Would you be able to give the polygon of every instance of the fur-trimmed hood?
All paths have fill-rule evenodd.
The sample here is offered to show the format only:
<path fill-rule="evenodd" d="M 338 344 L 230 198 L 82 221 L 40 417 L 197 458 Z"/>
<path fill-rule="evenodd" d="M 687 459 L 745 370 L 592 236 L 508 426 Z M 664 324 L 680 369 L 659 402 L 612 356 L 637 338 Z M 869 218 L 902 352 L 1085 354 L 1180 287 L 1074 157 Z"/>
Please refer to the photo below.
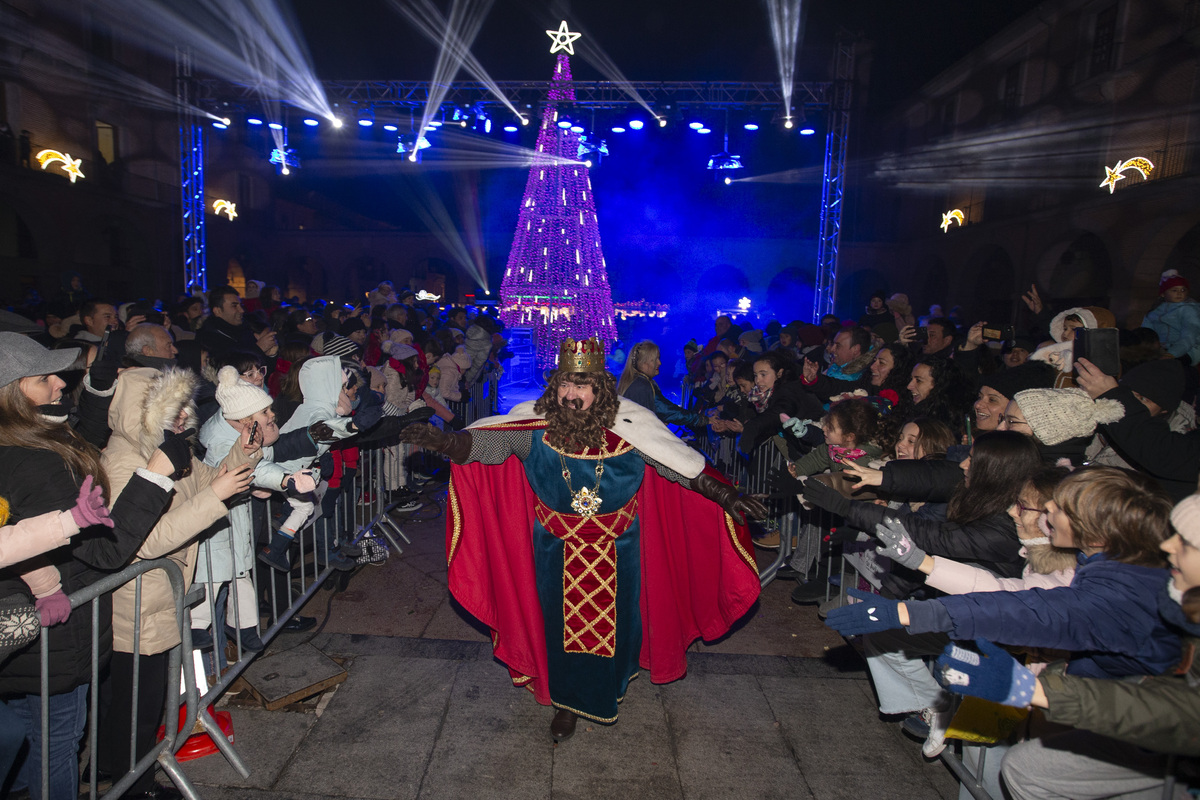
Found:
<path fill-rule="evenodd" d="M 148 368 L 135 368 L 123 372 L 117 381 L 108 416 L 109 425 L 115 435 L 125 440 L 147 461 L 164 439 L 164 430 L 173 426 L 181 410 L 186 409 L 188 413 L 187 427 L 197 427 L 198 417 L 194 402 L 199 379 L 190 370 L 179 368 L 168 368 L 162 371 Z"/>
<path fill-rule="evenodd" d="M 1054 316 L 1050 324 L 1050 334 L 1056 342 L 1063 342 L 1065 333 L 1064 326 L 1065 321 L 1068 316 L 1077 316 L 1083 323 L 1083 327 L 1090 329 L 1116 327 L 1115 316 L 1107 309 L 1100 307 L 1073 307 L 1065 310 Z"/>

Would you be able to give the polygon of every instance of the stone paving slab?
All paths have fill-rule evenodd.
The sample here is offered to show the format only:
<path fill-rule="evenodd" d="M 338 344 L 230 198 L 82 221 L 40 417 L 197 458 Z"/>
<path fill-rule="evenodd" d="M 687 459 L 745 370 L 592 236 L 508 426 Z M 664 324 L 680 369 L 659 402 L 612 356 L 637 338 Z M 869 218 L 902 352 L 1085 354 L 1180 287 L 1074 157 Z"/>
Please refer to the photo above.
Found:
<path fill-rule="evenodd" d="M 350 634 L 320 634 L 311 641 L 328 654 L 348 658 L 349 679 L 331 695 L 321 714 L 233 710 L 238 749 L 253 770 L 250 780 L 241 780 L 218 755 L 183 765 L 206 799 L 284 800 L 493 797 L 544 800 L 706 800 L 710 798 L 953 798 L 958 784 L 941 764 L 924 764 L 918 744 L 905 738 L 895 724 L 880 722 L 861 661 L 722 654 L 689 654 L 689 677 L 661 687 L 651 684 L 645 675 L 633 682 L 614 727 L 581 721 L 574 739 L 556 746 L 548 735 L 551 710 L 536 704 L 528 692 L 514 688 L 486 644 Z"/>

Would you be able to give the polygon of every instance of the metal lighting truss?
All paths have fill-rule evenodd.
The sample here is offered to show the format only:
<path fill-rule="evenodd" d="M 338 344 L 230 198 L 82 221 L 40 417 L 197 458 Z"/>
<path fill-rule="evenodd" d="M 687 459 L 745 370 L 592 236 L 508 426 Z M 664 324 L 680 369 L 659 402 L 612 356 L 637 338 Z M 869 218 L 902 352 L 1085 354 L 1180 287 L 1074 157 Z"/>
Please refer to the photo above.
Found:
<path fill-rule="evenodd" d="M 636 104 L 629 89 L 653 108 L 707 106 L 750 109 L 783 105 L 779 83 L 715 81 L 695 82 L 638 82 L 623 84 L 604 81 L 575 81 L 575 105 L 601 109 L 620 109 Z M 391 106 L 416 110 L 424 108 L 430 94 L 431 83 L 423 81 L 363 80 L 359 81 L 324 81 L 323 86 L 328 102 L 334 106 Z M 204 107 L 233 111 L 257 110 L 261 108 L 260 87 L 210 79 L 198 82 L 204 94 L 200 104 Z M 442 100 L 443 106 L 476 107 L 495 110 L 505 108 L 486 83 L 465 81 L 453 83 Z M 496 84 L 500 94 L 517 106 L 538 106 L 545 102 L 546 81 L 509 81 Z M 795 84 L 792 105 L 816 108 L 829 105 L 833 84 L 829 82 L 803 82 Z"/>
<path fill-rule="evenodd" d="M 207 292 L 205 240 L 204 154 L 204 129 L 198 122 L 194 103 L 197 90 L 192 74 L 191 52 L 187 50 L 176 48 L 176 89 L 179 111 L 180 173 L 184 291 L 189 294 L 196 290 Z"/>
<path fill-rule="evenodd" d="M 834 82 L 799 82 L 794 85 L 792 107 L 827 115 L 827 129 L 816 270 L 814 322 L 833 310 L 837 280 L 854 65 L 854 44 L 848 40 L 837 44 Z M 627 89 L 631 89 L 649 105 L 662 113 L 684 107 L 755 111 L 767 111 L 784 105 L 779 83 L 718 81 L 640 82 L 621 84 L 604 81 L 574 81 L 574 106 L 596 109 L 631 109 L 636 105 Z M 203 131 L 185 111 L 180 114 L 185 273 L 188 289 L 195 285 L 207 288 L 204 266 Z M 416 112 L 424 108 L 432 85 L 426 81 L 365 80 L 322 82 L 331 107 L 389 107 Z M 195 104 L 223 117 L 236 112 L 256 112 L 262 109 L 261 85 L 243 85 L 215 79 L 193 80 L 188 56 L 179 81 L 181 109 L 193 91 Z M 441 100 L 443 108 L 486 108 L 497 112 L 504 108 L 489 86 L 480 82 L 455 82 Z M 545 102 L 546 81 L 506 81 L 495 85 L 516 107 L 536 108 Z"/>
<path fill-rule="evenodd" d="M 814 296 L 813 322 L 818 324 L 823 315 L 833 312 L 835 300 L 846 171 L 846 166 L 854 64 L 854 45 L 851 41 L 839 40 L 835 57 L 835 77 L 828 113 L 829 123 L 826 144 L 817 261 L 816 289 Z"/>

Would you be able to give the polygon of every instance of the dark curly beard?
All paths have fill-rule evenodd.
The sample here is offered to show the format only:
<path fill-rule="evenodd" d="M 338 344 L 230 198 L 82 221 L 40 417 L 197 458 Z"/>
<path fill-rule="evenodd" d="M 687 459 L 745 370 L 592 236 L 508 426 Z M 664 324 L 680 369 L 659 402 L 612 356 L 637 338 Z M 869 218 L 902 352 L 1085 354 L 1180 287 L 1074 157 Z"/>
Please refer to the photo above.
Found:
<path fill-rule="evenodd" d="M 544 393 L 535 404 L 534 411 L 545 415 L 547 422 L 545 441 L 556 449 L 573 452 L 588 448 L 600 449 L 604 446 L 606 428 L 610 428 L 615 421 L 619 402 L 615 389 L 615 380 L 610 373 L 566 373 L 556 372 L 551 378 Z M 577 400 L 560 403 L 557 396 L 559 388 L 565 382 L 591 385 L 596 398 L 587 410 L 580 409 L 581 401 Z"/>

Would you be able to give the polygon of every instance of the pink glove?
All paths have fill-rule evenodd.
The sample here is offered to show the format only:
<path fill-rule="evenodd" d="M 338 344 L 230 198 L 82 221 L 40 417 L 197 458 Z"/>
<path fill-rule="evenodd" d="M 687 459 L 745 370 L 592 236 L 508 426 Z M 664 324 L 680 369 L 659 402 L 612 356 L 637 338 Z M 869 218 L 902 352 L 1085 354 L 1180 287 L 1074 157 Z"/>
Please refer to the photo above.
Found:
<path fill-rule="evenodd" d="M 101 487 L 95 485 L 92 475 L 87 475 L 81 486 L 76 505 L 70 509 L 73 519 L 81 530 L 94 525 L 104 525 L 113 529 L 114 524 L 104 503 Z"/>
<path fill-rule="evenodd" d="M 42 626 L 50 626 L 68 621 L 71 611 L 71 607 L 69 599 L 63 591 L 60 589 L 54 593 L 45 597 L 37 599 L 35 604 L 40 616 Z"/>

